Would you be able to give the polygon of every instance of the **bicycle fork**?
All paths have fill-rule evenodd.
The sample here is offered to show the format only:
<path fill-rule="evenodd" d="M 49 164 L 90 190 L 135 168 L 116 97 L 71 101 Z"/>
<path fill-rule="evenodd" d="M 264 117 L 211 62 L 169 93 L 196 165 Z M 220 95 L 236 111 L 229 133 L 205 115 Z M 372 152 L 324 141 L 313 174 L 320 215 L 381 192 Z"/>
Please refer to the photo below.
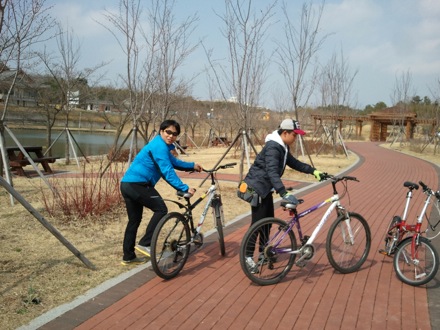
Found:
<path fill-rule="evenodd" d="M 411 250 L 411 256 L 410 256 L 405 253 L 403 253 L 404 260 L 407 265 L 414 265 L 414 277 L 415 279 L 419 279 L 424 277 L 427 275 L 426 272 L 420 273 L 419 275 L 418 271 L 420 267 L 419 266 L 420 261 L 418 257 L 418 250 L 420 234 L 417 234 L 412 237 Z"/>
<path fill-rule="evenodd" d="M 354 234 L 351 226 L 349 212 L 341 207 L 341 208 L 337 209 L 339 214 L 343 214 L 345 219 L 344 220 L 345 226 L 341 225 L 340 227 L 342 239 L 345 244 L 354 245 Z"/>

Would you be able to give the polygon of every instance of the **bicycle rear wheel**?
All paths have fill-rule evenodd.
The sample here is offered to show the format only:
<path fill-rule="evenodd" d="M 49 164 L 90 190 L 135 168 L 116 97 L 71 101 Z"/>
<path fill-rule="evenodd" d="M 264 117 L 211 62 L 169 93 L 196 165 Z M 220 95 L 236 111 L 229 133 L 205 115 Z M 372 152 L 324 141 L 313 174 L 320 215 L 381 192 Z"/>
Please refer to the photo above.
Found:
<path fill-rule="evenodd" d="M 219 196 L 219 198 L 214 200 L 212 205 L 213 209 L 213 213 L 215 225 L 218 233 L 218 239 L 220 248 L 220 252 L 223 257 L 226 254 L 224 236 L 223 228 L 224 224 L 224 215 L 221 201 Z"/>
<path fill-rule="evenodd" d="M 401 239 L 401 235 L 398 227 L 397 226 L 401 221 L 401 220 L 400 216 L 394 216 L 390 223 L 386 232 L 384 240 L 385 242 L 385 248 L 382 250 L 378 250 L 383 254 L 385 254 L 389 256 L 393 254 L 394 254 L 396 247 Z"/>
<path fill-rule="evenodd" d="M 326 244 L 326 250 L 328 259 L 333 268 L 342 273 L 350 273 L 358 270 L 365 261 L 368 256 L 371 244 L 371 234 L 369 226 L 365 219 L 360 214 L 354 213 L 348 213 L 349 218 L 347 219 L 345 215 L 340 215 L 331 226 L 328 233 Z"/>
<path fill-rule="evenodd" d="M 402 282 L 413 286 L 417 286 L 425 284 L 432 280 L 435 276 L 439 267 L 439 258 L 436 250 L 428 239 L 424 237 L 419 237 L 418 243 L 415 245 L 414 260 L 412 257 L 412 237 L 408 237 L 400 243 L 396 249 L 393 261 L 393 265 L 397 276 Z"/>
<path fill-rule="evenodd" d="M 151 245 L 151 263 L 156 274 L 162 278 L 167 280 L 176 277 L 184 266 L 187 260 L 190 250 L 190 231 L 188 223 L 181 213 L 173 212 L 163 217 L 156 228 L 153 235 Z"/>
<path fill-rule="evenodd" d="M 269 285 L 277 283 L 281 281 L 291 269 L 295 261 L 296 254 L 289 253 L 298 249 L 295 236 L 293 231 L 286 232 L 288 226 L 286 222 L 275 218 L 264 218 L 255 223 L 249 228 L 244 237 L 240 249 L 240 264 L 243 271 L 248 278 L 253 282 L 259 285 Z"/>

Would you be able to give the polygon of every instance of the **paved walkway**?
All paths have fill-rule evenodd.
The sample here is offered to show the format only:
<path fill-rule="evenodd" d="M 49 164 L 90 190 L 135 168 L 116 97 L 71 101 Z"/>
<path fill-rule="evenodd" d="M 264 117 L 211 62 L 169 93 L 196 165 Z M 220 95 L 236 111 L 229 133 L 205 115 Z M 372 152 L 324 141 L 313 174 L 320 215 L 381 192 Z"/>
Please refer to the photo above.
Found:
<path fill-rule="evenodd" d="M 315 246 L 316 254 L 305 268 L 294 267 L 285 279 L 277 285 L 262 287 L 252 284 L 242 272 L 239 263 L 238 253 L 240 241 L 249 225 L 249 215 L 227 227 L 226 238 L 227 257 L 220 257 L 217 242 L 209 242 L 197 253 L 191 256 L 179 276 L 169 281 L 156 277 L 150 266 L 144 266 L 138 271 L 133 270 L 130 277 L 60 316 L 42 325 L 41 329 L 243 329 L 434 329 L 440 329 L 440 317 L 438 311 L 440 304 L 440 276 L 421 288 L 404 285 L 395 276 L 392 265 L 392 259 L 376 253 L 383 243 L 383 233 L 392 216 L 403 212 L 406 190 L 403 186 L 404 181 L 423 181 L 433 188 L 438 189 L 440 174 L 439 167 L 406 155 L 379 147 L 374 143 L 347 143 L 347 147 L 362 157 L 359 165 L 349 171 L 350 175 L 358 177 L 359 183 L 350 183 L 350 196 L 345 196 L 342 203 L 364 216 L 370 224 L 372 235 L 372 245 L 370 255 L 361 269 L 357 273 L 343 275 L 335 272 L 328 262 L 325 252 L 326 228 L 318 235 Z M 307 208 L 332 194 L 328 182 L 298 190 L 297 196 L 303 198 Z M 408 219 L 415 219 L 424 198 L 422 193 L 416 191 Z M 302 222 L 304 232 L 309 234 L 319 220 L 311 215 Z M 285 219 L 288 215 L 278 208 L 275 215 Z M 28 328 L 36 328 L 36 322 Z"/>

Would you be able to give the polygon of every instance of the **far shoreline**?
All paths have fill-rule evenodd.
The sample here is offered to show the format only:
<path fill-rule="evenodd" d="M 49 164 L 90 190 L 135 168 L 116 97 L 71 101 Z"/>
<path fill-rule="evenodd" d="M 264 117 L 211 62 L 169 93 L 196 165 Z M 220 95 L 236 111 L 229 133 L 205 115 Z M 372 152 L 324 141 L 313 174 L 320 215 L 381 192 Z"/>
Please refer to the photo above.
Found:
<path fill-rule="evenodd" d="M 116 133 L 116 129 L 107 129 L 87 128 L 69 127 L 69 130 L 74 131 L 99 132 L 97 133 Z M 48 129 L 44 126 L 31 125 L 27 125 L 26 127 L 21 126 L 23 125 L 11 124 L 6 125 L 11 129 L 30 130 L 28 129 L 37 130 L 45 130 Z M 56 127 L 52 127 L 52 131 L 61 131 L 65 129 L 65 127 L 57 126 Z"/>

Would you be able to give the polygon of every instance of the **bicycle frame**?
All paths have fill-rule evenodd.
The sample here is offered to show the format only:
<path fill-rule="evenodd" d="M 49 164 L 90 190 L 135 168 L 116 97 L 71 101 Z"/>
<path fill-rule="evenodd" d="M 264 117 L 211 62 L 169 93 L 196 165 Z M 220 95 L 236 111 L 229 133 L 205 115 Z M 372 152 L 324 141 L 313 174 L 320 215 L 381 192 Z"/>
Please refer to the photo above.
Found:
<path fill-rule="evenodd" d="M 203 224 L 206 218 L 209 209 L 212 205 L 213 200 L 215 196 L 215 193 L 217 189 L 215 182 L 206 190 L 206 192 L 202 195 L 192 204 L 190 200 L 191 195 L 186 193 L 178 192 L 179 197 L 185 198 L 186 204 L 181 203 L 175 200 L 165 199 L 167 201 L 172 202 L 179 206 L 179 208 L 185 209 L 184 216 L 189 222 L 192 235 L 191 241 L 193 241 L 194 236 L 201 233 L 200 232 Z M 205 205 L 196 228 L 194 225 L 192 210 L 200 204 L 207 196 L 208 199 Z"/>
<path fill-rule="evenodd" d="M 240 249 L 240 264 L 245 274 L 250 280 L 259 285 L 268 285 L 277 283 L 283 279 L 293 266 L 304 267 L 315 254 L 314 242 L 334 211 L 337 215 L 329 227 L 325 244 L 328 260 L 334 269 L 344 274 L 356 271 L 362 266 L 368 256 L 371 244 L 371 233 L 367 221 L 359 214 L 355 212 L 350 212 L 339 202 L 348 192 L 348 181 L 360 181 L 356 178 L 348 176 L 336 177 L 326 174 L 325 180 L 331 179 L 333 195 L 321 202 L 301 212 L 297 212 L 297 205 L 286 201 L 281 201 L 281 207 L 289 211 L 291 218 L 287 220 L 270 217 L 264 218 L 252 224 L 244 236 Z M 328 206 L 310 236 L 304 235 L 300 224 L 300 219 L 324 206 Z M 335 185 L 343 181 L 344 191 L 339 195 Z M 296 226 L 297 235 L 293 232 Z M 300 199 L 299 204 L 304 203 Z"/>
<path fill-rule="evenodd" d="M 214 174 L 220 169 L 232 168 L 237 163 L 228 163 L 209 170 L 204 170 L 211 178 L 211 186 L 193 203 L 191 203 L 192 194 L 188 192 L 177 191 L 178 196 L 185 199 L 185 203 L 172 200 L 166 200 L 174 203 L 184 210 L 183 212 L 169 212 L 162 218 L 155 229 L 152 239 L 151 250 L 151 261 L 153 268 L 157 275 L 165 279 L 170 279 L 178 275 L 183 268 L 191 251 L 191 246 L 195 247 L 194 251 L 203 246 L 203 236 L 201 229 L 209 209 L 211 206 L 214 220 L 214 225 L 217 231 L 220 250 L 222 257 L 226 254 L 224 235 L 223 229 L 224 225 L 224 216 L 222 208 L 220 192 L 220 187 Z M 203 200 L 206 200 L 197 226 L 194 225 L 192 210 L 200 204 Z"/>
<path fill-rule="evenodd" d="M 206 218 L 209 208 L 213 206 L 213 201 L 215 197 L 215 193 L 217 189 L 217 188 L 214 182 L 209 188 L 202 196 L 193 203 L 191 208 L 190 211 L 208 196 L 209 196 L 207 201 L 200 216 L 200 219 L 195 230 L 192 221 L 191 224 L 191 230 L 192 230 L 194 234 L 199 234 L 201 230 L 203 224 Z M 192 220 L 192 211 L 190 215 L 190 216 Z"/>
<path fill-rule="evenodd" d="M 440 219 L 435 225 L 431 224 L 426 214 L 429 205 L 433 196 L 437 198 L 436 208 L 439 209 L 440 197 L 440 191 L 435 192 L 428 187 L 421 181 L 419 182 L 426 197 L 419 215 L 415 224 L 408 224 L 406 220 L 406 216 L 413 189 L 418 189 L 418 185 L 410 182 L 405 182 L 403 185 L 411 190 L 407 193 L 407 202 L 405 206 L 404 217 L 403 221 L 397 215 L 393 218 L 386 233 L 385 246 L 385 250 L 379 250 L 380 253 L 390 256 L 394 253 L 393 260 L 393 266 L 397 276 L 404 283 L 415 286 L 426 284 L 434 278 L 438 270 L 439 264 L 439 259 L 437 251 L 430 241 L 425 235 L 431 227 L 434 231 L 436 226 L 440 223 Z M 422 231 L 423 216 L 427 218 L 429 226 L 426 230 Z"/>
<path fill-rule="evenodd" d="M 407 224 L 407 216 L 410 202 L 413 193 L 411 188 L 407 193 L 406 202 L 402 219 L 394 226 L 387 231 L 390 231 L 397 227 L 399 233 L 398 237 L 394 239 L 399 243 L 400 243 L 406 235 L 411 234 L 413 235 L 413 247 L 415 242 L 415 241 L 422 233 L 426 233 L 429 229 L 428 227 L 424 232 L 421 231 L 423 219 L 426 215 L 427 208 L 431 202 L 431 198 L 435 195 L 438 199 L 440 195 L 438 192 L 434 192 L 429 188 L 422 182 L 418 182 L 422 185 L 426 197 L 419 215 L 415 224 Z M 433 227 L 435 228 L 438 223 Z M 436 236 L 432 237 L 435 238 Z M 404 183 L 407 184 L 407 182 Z"/>
<path fill-rule="evenodd" d="M 217 189 L 217 185 L 214 173 L 216 171 L 208 171 L 211 179 L 211 184 L 204 194 L 199 197 L 194 203 L 191 203 L 190 198 L 192 197 L 190 194 L 182 192 L 178 192 L 179 196 L 184 198 L 186 202 L 186 205 L 174 200 L 167 199 L 167 200 L 176 204 L 181 208 L 185 209 L 184 216 L 188 220 L 190 224 L 190 228 L 192 233 L 191 242 L 193 242 L 194 238 L 200 233 L 207 214 L 210 207 L 215 207 L 214 201 L 219 200 L 221 204 L 220 196 L 216 194 Z M 200 219 L 196 228 L 194 225 L 192 210 L 203 201 L 207 196 L 208 199 L 205 205 L 201 214 Z M 235 165 L 237 163 L 231 163 L 220 166 L 217 169 L 230 167 Z"/>
<path fill-rule="evenodd" d="M 289 214 L 293 216 L 288 223 L 288 227 L 284 234 L 280 238 L 276 243 L 271 241 L 268 243 L 273 243 L 275 250 L 279 253 L 299 254 L 303 251 L 305 246 L 313 244 L 316 237 L 322 228 L 329 218 L 330 214 L 335 210 L 339 216 L 345 209 L 340 203 L 340 199 L 337 193 L 330 198 L 311 207 L 303 212 L 297 213 L 296 210 L 290 210 Z M 315 228 L 310 237 L 304 242 L 304 238 L 308 236 L 303 235 L 299 219 L 321 208 L 330 203 L 330 205 Z M 293 228 L 295 225 L 299 236 L 299 240 L 302 242 L 301 247 L 297 250 L 293 251 L 282 249 L 277 249 L 276 247 Z M 349 233 L 352 241 L 353 236 L 352 233 Z"/>

